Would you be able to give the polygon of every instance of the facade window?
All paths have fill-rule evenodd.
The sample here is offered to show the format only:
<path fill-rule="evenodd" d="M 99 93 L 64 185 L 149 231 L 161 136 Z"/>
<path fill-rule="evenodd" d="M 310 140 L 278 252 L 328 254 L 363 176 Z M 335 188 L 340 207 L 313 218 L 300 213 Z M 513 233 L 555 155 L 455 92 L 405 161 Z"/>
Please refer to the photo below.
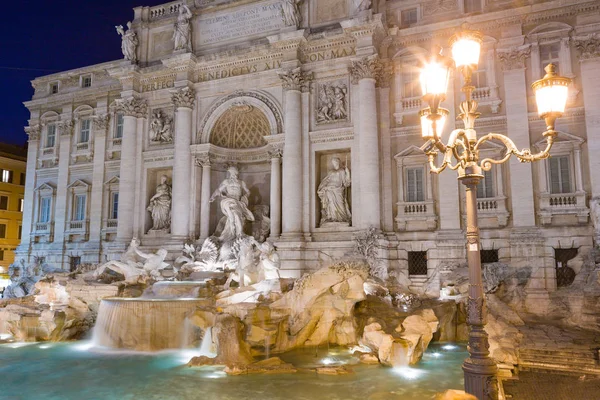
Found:
<path fill-rule="evenodd" d="M 408 251 L 408 259 L 409 275 L 427 275 L 427 251 Z"/>
<path fill-rule="evenodd" d="M 40 201 L 40 213 L 39 222 L 45 223 L 50 221 L 51 211 L 51 197 L 47 196 L 49 197 L 42 197 Z"/>
<path fill-rule="evenodd" d="M 20 173 L 20 185 L 23 186 L 25 185 L 26 177 L 25 173 Z"/>
<path fill-rule="evenodd" d="M 419 77 L 419 72 L 416 68 L 411 70 L 402 72 L 403 92 L 403 98 L 419 97 L 423 95 L 422 94 Z"/>
<path fill-rule="evenodd" d="M 115 131 L 114 138 L 122 138 L 123 136 L 124 122 L 124 115 L 121 113 L 117 113 L 116 118 L 116 127 Z"/>
<path fill-rule="evenodd" d="M 57 94 L 59 90 L 59 83 L 57 82 L 53 82 L 49 84 L 49 90 L 50 94 Z"/>
<path fill-rule="evenodd" d="M 8 210 L 8 200 L 9 200 L 8 196 L 0 196 L 0 210 Z"/>
<path fill-rule="evenodd" d="M 20 240 L 22 237 L 22 225 L 19 225 L 18 230 L 18 239 Z"/>
<path fill-rule="evenodd" d="M 554 156 L 549 158 L 551 194 L 566 193 L 571 193 L 570 164 L 569 156 Z"/>
<path fill-rule="evenodd" d="M 111 202 L 110 219 L 117 219 L 118 217 L 118 209 L 119 193 L 117 192 L 113 192 L 111 196 Z"/>
<path fill-rule="evenodd" d="M 82 121 L 81 119 L 80 129 L 79 142 L 81 143 L 85 143 L 89 142 L 91 125 L 91 120 L 89 119 L 83 119 Z"/>
<path fill-rule="evenodd" d="M 545 74 L 544 68 L 550 63 L 552 63 L 555 65 L 557 73 L 560 74 L 559 62 L 560 60 L 560 42 L 551 43 L 539 46 L 540 60 L 540 65 L 543 77 Z"/>
<path fill-rule="evenodd" d="M 83 75 L 81 78 L 81 87 L 83 88 L 87 88 L 91 87 L 92 83 L 92 76 L 90 75 Z"/>
<path fill-rule="evenodd" d="M 416 8 L 412 8 L 414 9 L 410 9 L 401 11 L 401 27 L 408 27 L 418 22 L 418 13 Z"/>
<path fill-rule="evenodd" d="M 76 195 L 74 201 L 74 211 L 73 220 L 76 221 L 81 221 L 85 220 L 86 214 L 86 197 L 88 197 L 84 194 L 79 194 L 81 195 Z"/>
<path fill-rule="evenodd" d="M 0 238 L 6 238 L 6 224 L 0 224 Z"/>
<path fill-rule="evenodd" d="M 473 72 L 472 77 L 472 85 L 477 88 L 481 88 L 488 87 L 487 79 L 487 75 L 485 69 L 479 69 Z"/>
<path fill-rule="evenodd" d="M 56 126 L 55 124 L 51 124 L 47 126 L 46 139 L 46 148 L 51 148 L 55 146 L 56 134 Z"/>
<path fill-rule="evenodd" d="M 498 250 L 481 250 L 480 253 L 480 259 L 482 264 L 499 262 L 499 259 Z"/>
<path fill-rule="evenodd" d="M 415 168 L 407 168 L 406 171 L 407 176 L 406 183 L 407 184 L 406 189 L 406 202 L 420 202 L 424 201 L 424 185 L 423 181 L 424 175 L 424 171 L 422 167 L 417 167 Z"/>
<path fill-rule="evenodd" d="M 24 199 L 22 198 L 20 198 L 19 201 L 18 211 L 21 212 L 23 212 L 24 208 Z"/>
<path fill-rule="evenodd" d="M 495 196 L 493 177 L 492 170 L 488 171 L 483 171 L 484 178 L 479 183 L 477 187 L 477 198 L 491 198 Z"/>
<path fill-rule="evenodd" d="M 7 183 L 12 183 L 12 178 L 13 172 L 9 170 L 2 169 L 2 182 Z"/>
<path fill-rule="evenodd" d="M 4 249 L 0 250 L 0 260 L 4 260 L 4 250 L 2 250 Z"/>
<path fill-rule="evenodd" d="M 464 12 L 467 13 L 481 12 L 482 11 L 482 7 L 481 0 L 464 0 Z"/>

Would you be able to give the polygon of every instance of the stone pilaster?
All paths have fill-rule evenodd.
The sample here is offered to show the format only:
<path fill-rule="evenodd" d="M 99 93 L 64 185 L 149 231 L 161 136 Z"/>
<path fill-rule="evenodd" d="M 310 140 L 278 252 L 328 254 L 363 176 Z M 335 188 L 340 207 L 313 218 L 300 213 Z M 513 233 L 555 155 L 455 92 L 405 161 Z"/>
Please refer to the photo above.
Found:
<path fill-rule="evenodd" d="M 24 192 L 24 197 L 23 220 L 21 242 L 16 252 L 21 253 L 26 257 L 28 256 L 30 240 L 30 236 L 33 226 L 36 221 L 33 221 L 34 211 L 34 192 L 36 185 L 36 165 L 39 146 L 39 142 L 41 135 L 41 127 L 38 123 L 25 128 L 25 131 L 28 135 L 29 139 L 28 143 L 27 162 L 27 171 Z"/>
<path fill-rule="evenodd" d="M 499 51 L 498 55 L 500 59 L 504 76 L 504 83 L 506 115 L 511 116 L 507 120 L 507 129 L 508 135 L 515 143 L 517 147 L 521 149 L 530 147 L 527 96 L 527 85 L 525 71 L 525 62 L 530 53 L 530 48 L 524 46 L 503 51 Z M 535 226 L 535 211 L 534 207 L 532 167 L 531 163 L 522 163 L 515 157 L 511 157 L 509 162 L 510 168 L 510 180 L 513 227 L 530 227 Z"/>
<path fill-rule="evenodd" d="M 187 238 L 189 235 L 191 172 L 192 165 L 190 148 L 192 133 L 192 111 L 194 106 L 195 96 L 195 91 L 187 86 L 174 92 L 172 98 L 175 108 L 175 123 L 174 152 L 172 187 L 173 193 L 178 194 L 172 198 L 172 215 L 171 232 L 173 236 Z"/>
<path fill-rule="evenodd" d="M 58 172 L 56 196 L 54 230 L 54 246 L 62 248 L 65 238 L 66 225 L 68 220 L 67 211 L 67 187 L 69 183 L 69 167 L 71 147 L 71 143 L 74 125 L 70 115 L 58 124 L 58 130 L 60 134 L 59 141 L 59 153 Z M 62 266 L 63 258 L 57 263 Z"/>
<path fill-rule="evenodd" d="M 103 196 L 105 176 L 105 167 L 106 136 L 110 120 L 108 113 L 96 117 L 93 122 L 94 136 L 94 150 L 91 195 L 90 193 L 89 241 L 93 243 L 97 243 L 98 249 L 100 247 L 102 224 L 102 217 L 104 209 L 103 204 Z M 98 259 L 94 262 L 100 262 L 99 253 L 97 253 Z"/>
<path fill-rule="evenodd" d="M 376 94 L 376 81 L 382 77 L 383 65 L 377 56 L 368 56 L 352 62 L 350 69 L 352 83 L 358 86 L 359 112 L 355 138 L 358 142 L 359 179 L 360 185 L 358 225 L 359 229 L 367 229 L 373 227 L 377 229 L 381 229 L 381 202 L 380 198 L 379 147 Z"/>
<path fill-rule="evenodd" d="M 211 177 L 211 161 L 207 154 L 196 159 L 196 164 L 202 167 L 201 195 L 200 218 L 200 239 L 203 240 L 210 236 L 209 230 L 210 226 L 210 207 L 211 185 L 210 179 Z"/>
<path fill-rule="evenodd" d="M 585 119 L 587 138 L 589 170 L 591 187 L 591 199 L 590 204 L 592 220 L 594 228 L 594 238 L 596 245 L 600 244 L 600 160 L 597 156 L 600 152 L 600 79 L 598 79 L 598 71 L 600 71 L 600 35 L 586 35 L 588 36 L 574 38 L 574 45 L 580 54 L 581 86 L 583 91 L 583 95 L 585 111 Z"/>
<path fill-rule="evenodd" d="M 270 217 L 271 223 L 270 232 L 270 236 L 275 239 L 279 237 L 281 233 L 281 201 L 282 197 L 281 174 L 281 166 L 282 150 L 279 148 L 275 148 L 270 152 L 271 160 L 270 194 Z"/>
<path fill-rule="evenodd" d="M 147 106 L 145 101 L 133 97 L 126 99 L 120 99 L 116 105 L 124 115 L 124 123 L 122 143 L 120 171 L 119 196 L 118 213 L 119 217 L 117 231 L 117 241 L 126 242 L 130 241 L 133 235 L 135 205 L 136 163 L 138 127 L 138 117 L 141 118 L 145 117 Z"/>
<path fill-rule="evenodd" d="M 303 174 L 302 167 L 303 163 L 302 130 L 302 91 L 313 77 L 305 73 L 298 67 L 279 74 L 285 94 L 285 112 L 285 140 L 283 153 L 282 192 L 282 207 L 285 211 L 282 222 L 282 232 L 284 237 L 301 239 L 302 233 L 303 211 Z"/>

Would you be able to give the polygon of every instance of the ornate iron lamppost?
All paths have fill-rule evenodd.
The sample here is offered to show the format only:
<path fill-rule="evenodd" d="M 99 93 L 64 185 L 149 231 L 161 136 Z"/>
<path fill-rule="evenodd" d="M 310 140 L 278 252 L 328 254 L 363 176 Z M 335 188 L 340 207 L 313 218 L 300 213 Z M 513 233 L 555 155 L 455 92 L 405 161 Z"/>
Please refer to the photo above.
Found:
<path fill-rule="evenodd" d="M 542 151 L 533 155 L 529 149 L 519 150 L 511 139 L 502 134 L 490 133 L 478 138 L 474 126 L 479 114 L 477 110 L 478 104 L 471 96 L 475 88 L 471 82 L 472 73 L 477 69 L 482 41 L 481 33 L 470 30 L 465 30 L 450 37 L 453 60 L 442 56 L 440 48 L 435 49 L 430 59 L 424 64 L 420 76 L 424 99 L 430 106 L 420 111 L 422 135 L 426 142 L 422 148 L 428 157 L 431 171 L 438 174 L 448 167 L 458 172 L 458 179 L 465 185 L 467 218 L 466 247 L 469 272 L 469 284 L 467 322 L 469 329 L 468 357 L 463 364 L 466 391 L 481 400 L 497 400 L 497 365 L 489 356 L 488 336 L 484 329 L 486 321 L 486 311 L 481 269 L 479 235 L 477 216 L 477 184 L 484 178 L 483 171 L 489 171 L 493 164 L 503 164 L 514 154 L 521 162 L 531 162 L 547 158 L 556 136 L 555 120 L 564 113 L 570 79 L 558 76 L 554 65 L 550 64 L 545 68 L 546 76 L 531 85 L 535 93 L 539 116 L 545 120 L 547 128 L 543 134 L 547 141 L 547 147 Z M 441 136 L 448 111 L 440 107 L 440 103 L 445 99 L 452 63 L 464 76 L 463 92 L 466 98 L 460 105 L 460 118 L 464 124 L 464 129 L 456 129 L 451 132 L 446 144 L 442 143 Z M 491 140 L 500 141 L 507 148 L 501 159 L 479 159 L 479 149 L 483 143 Z M 441 165 L 435 165 L 438 151 L 442 156 Z"/>

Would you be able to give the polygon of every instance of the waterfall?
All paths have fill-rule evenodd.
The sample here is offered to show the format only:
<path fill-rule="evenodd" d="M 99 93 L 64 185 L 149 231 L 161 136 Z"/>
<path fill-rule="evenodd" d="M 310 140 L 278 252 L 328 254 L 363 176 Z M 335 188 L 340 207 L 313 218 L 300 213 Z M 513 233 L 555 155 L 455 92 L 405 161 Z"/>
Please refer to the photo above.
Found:
<path fill-rule="evenodd" d="M 140 351 L 157 351 L 167 349 L 178 349 L 191 342 L 184 334 L 186 316 L 205 303 L 203 299 L 144 299 L 140 298 L 128 299 L 113 298 L 102 300 L 99 308 L 97 320 L 93 332 L 92 340 L 95 346 L 99 346 Z"/>
<path fill-rule="evenodd" d="M 208 327 L 205 332 L 204 336 L 201 342 L 199 354 L 201 356 L 205 356 L 211 358 L 217 357 L 215 346 L 213 342 L 212 335 L 212 327 Z"/>

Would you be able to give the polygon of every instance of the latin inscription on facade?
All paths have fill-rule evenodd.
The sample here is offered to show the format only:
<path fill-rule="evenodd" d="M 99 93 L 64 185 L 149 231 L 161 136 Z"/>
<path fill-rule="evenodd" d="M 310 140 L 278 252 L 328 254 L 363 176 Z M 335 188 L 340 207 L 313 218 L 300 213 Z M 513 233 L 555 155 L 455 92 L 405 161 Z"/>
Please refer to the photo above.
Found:
<path fill-rule="evenodd" d="M 170 88 L 174 87 L 175 79 L 174 77 L 168 77 L 170 78 L 154 80 L 145 82 L 142 83 L 142 92 L 146 92 Z"/>
<path fill-rule="evenodd" d="M 281 6 L 279 1 L 275 2 L 272 1 L 240 8 L 234 11 L 226 10 L 203 16 L 200 16 L 198 27 L 199 31 L 199 45 L 207 45 L 219 42 L 238 39 L 280 29 L 285 27 L 281 14 Z"/>
<path fill-rule="evenodd" d="M 346 47 L 340 47 L 321 51 L 309 52 L 306 53 L 301 56 L 303 63 L 320 61 L 338 58 L 355 55 L 355 48 L 350 46 Z"/>
<path fill-rule="evenodd" d="M 209 81 L 242 75 L 265 71 L 273 69 L 277 69 L 281 67 L 281 60 L 267 60 L 259 62 L 231 67 L 218 68 L 210 71 L 200 71 L 198 77 L 199 82 Z"/>

